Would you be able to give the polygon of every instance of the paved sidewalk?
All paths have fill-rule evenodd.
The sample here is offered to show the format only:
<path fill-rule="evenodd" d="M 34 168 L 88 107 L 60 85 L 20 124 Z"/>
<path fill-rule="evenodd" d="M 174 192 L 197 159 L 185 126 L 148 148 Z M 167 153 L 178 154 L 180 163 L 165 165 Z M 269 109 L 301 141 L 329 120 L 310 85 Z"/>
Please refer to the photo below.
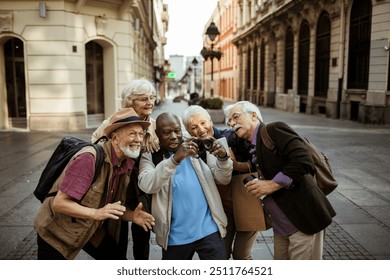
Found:
<path fill-rule="evenodd" d="M 333 223 L 328 229 L 325 244 L 324 260 L 336 259 L 381 259 L 390 260 L 390 188 L 390 176 L 388 170 L 390 159 L 390 126 L 381 126 L 365 125 L 354 122 L 329 119 L 322 117 L 278 111 L 270 108 L 260 108 L 266 122 L 279 120 L 287 122 L 299 132 L 307 137 L 327 154 L 331 161 L 339 186 L 329 197 L 337 213 Z M 32 193 L 38 181 L 40 174 L 52 152 L 62 137 L 66 135 L 75 135 L 88 140 L 93 130 L 74 132 L 59 132 L 53 133 L 17 131 L 0 131 L 0 259 L 25 259 L 32 260 L 36 259 L 36 236 L 33 226 L 33 221 L 40 204 Z M 259 233 L 253 252 L 254 259 L 261 260 L 272 259 L 273 251 L 272 230 Z M 153 117 L 164 111 L 176 112 L 180 117 L 187 105 L 184 101 L 177 103 L 167 100 L 155 109 Z M 152 237 L 151 259 L 161 259 L 161 250 Z M 91 259 L 87 254 L 81 253 L 77 259 Z M 132 258 L 131 247 L 132 241 L 130 237 L 128 258 Z M 215 124 L 220 128 L 224 124 Z"/>

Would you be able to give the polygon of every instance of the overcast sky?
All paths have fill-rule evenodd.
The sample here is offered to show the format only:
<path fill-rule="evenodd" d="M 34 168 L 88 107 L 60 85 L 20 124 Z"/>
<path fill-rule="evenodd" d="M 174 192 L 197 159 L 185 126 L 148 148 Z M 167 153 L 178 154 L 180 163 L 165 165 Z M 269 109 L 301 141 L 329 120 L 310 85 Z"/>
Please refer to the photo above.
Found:
<path fill-rule="evenodd" d="M 168 27 L 168 31 L 166 34 L 167 40 L 167 44 L 165 47 L 165 56 L 167 60 L 170 55 L 174 55 L 195 56 L 199 54 L 203 46 L 203 42 L 202 39 L 204 27 L 217 5 L 218 0 L 163 0 L 163 3 L 168 4 L 169 23 Z"/>

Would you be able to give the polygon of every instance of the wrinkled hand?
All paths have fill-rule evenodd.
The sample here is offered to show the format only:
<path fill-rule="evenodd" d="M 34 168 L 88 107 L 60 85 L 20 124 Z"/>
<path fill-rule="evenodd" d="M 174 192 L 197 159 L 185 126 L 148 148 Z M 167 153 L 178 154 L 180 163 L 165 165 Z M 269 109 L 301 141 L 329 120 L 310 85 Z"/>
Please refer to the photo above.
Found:
<path fill-rule="evenodd" d="M 174 155 L 174 160 L 178 163 L 179 163 L 185 158 L 189 156 L 199 157 L 198 156 L 199 149 L 197 145 L 197 144 L 192 141 L 194 138 L 190 137 L 192 138 L 187 138 L 179 147 L 175 154 Z"/>
<path fill-rule="evenodd" d="M 227 156 L 227 152 L 223 145 L 216 140 L 215 138 L 210 138 L 213 139 L 213 145 L 209 152 L 215 156 L 218 157 L 223 158 Z"/>
<path fill-rule="evenodd" d="M 281 186 L 272 180 L 261 180 L 255 179 L 253 180 L 248 182 L 245 186 L 246 189 L 249 193 L 257 198 L 262 198 L 266 195 L 272 194 L 274 192 L 280 189 L 282 187 Z"/>
<path fill-rule="evenodd" d="M 153 216 L 150 214 L 142 210 L 143 203 L 139 203 L 133 213 L 133 217 L 132 222 L 142 227 L 146 231 L 152 230 L 152 228 L 155 224 L 155 220 Z"/>
<path fill-rule="evenodd" d="M 148 152 L 153 153 L 153 152 L 157 152 L 160 148 L 159 142 L 158 138 L 154 137 L 148 132 L 147 131 L 144 137 L 144 147 L 147 153 Z"/>
<path fill-rule="evenodd" d="M 121 205 L 121 201 L 116 201 L 118 202 L 106 204 L 103 208 L 97 209 L 95 219 L 100 221 L 108 219 L 112 219 L 117 220 L 123 215 L 126 210 L 126 207 Z"/>

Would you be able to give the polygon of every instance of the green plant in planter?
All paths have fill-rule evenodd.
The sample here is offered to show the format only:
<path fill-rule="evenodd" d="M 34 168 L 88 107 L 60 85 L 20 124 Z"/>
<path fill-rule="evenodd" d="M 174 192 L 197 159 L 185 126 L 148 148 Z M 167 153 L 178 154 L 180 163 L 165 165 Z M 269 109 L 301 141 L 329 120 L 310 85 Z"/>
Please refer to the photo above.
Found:
<path fill-rule="evenodd" d="M 201 100 L 200 105 L 200 106 L 206 109 L 222 109 L 223 105 L 223 103 L 222 99 L 218 98 L 208 98 Z"/>

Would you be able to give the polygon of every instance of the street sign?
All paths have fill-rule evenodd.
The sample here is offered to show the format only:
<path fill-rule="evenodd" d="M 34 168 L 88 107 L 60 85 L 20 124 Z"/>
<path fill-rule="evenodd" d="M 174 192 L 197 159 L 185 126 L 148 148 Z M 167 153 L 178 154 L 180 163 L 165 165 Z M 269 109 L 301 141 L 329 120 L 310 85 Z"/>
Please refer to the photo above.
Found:
<path fill-rule="evenodd" d="M 168 73 L 167 77 L 169 78 L 173 78 L 172 79 L 176 78 L 176 73 L 174 72 L 168 72 Z"/>

